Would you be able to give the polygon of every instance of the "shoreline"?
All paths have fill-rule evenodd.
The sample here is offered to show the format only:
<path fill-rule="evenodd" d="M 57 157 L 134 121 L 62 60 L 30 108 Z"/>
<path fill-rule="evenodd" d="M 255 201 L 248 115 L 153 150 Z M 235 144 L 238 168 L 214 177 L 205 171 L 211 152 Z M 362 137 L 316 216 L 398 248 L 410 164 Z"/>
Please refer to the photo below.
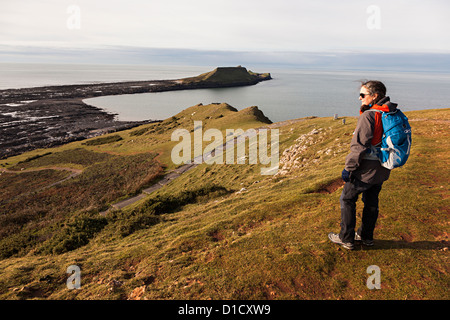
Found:
<path fill-rule="evenodd" d="M 129 129 L 144 124 L 162 121 L 160 120 L 128 121 L 116 121 L 117 114 L 110 113 L 100 108 L 84 103 L 83 99 L 113 95 L 131 94 L 207 88 L 217 88 L 253 85 L 272 78 L 267 77 L 255 77 L 250 80 L 244 79 L 226 83 L 207 81 L 185 82 L 186 79 L 115 82 L 38 87 L 0 90 L 0 105 L 2 109 L 0 116 L 0 160 L 39 148 L 48 148 L 113 132 Z"/>

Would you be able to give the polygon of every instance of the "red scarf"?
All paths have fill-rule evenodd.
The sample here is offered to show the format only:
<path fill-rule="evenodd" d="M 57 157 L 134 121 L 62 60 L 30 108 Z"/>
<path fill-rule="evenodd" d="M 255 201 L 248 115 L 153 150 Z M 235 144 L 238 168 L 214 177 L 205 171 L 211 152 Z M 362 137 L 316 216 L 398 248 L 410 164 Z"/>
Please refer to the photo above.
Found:
<path fill-rule="evenodd" d="M 372 141 L 371 142 L 372 145 L 375 146 L 381 143 L 383 131 L 381 115 L 381 113 L 377 112 L 375 112 L 375 122 Z M 385 104 L 383 105 L 375 105 L 370 108 L 371 109 L 379 110 L 385 112 L 389 112 L 389 107 Z M 365 111 L 360 111 L 360 115 L 361 114 Z"/>

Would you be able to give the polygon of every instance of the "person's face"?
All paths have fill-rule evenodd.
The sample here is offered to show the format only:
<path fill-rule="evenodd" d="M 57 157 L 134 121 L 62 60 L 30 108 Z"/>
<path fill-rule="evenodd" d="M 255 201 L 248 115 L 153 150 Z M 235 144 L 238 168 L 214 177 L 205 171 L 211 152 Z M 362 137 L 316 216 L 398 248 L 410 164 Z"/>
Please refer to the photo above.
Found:
<path fill-rule="evenodd" d="M 372 103 L 376 99 L 377 95 L 378 94 L 371 95 L 366 87 L 362 86 L 360 90 L 360 93 L 359 100 L 361 100 L 361 105 L 368 105 Z"/>

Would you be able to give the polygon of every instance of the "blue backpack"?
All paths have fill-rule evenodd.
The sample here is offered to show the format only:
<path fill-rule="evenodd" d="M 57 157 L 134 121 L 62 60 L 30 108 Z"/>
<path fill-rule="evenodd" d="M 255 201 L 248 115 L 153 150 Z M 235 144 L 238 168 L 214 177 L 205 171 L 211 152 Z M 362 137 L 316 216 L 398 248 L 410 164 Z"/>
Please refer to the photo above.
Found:
<path fill-rule="evenodd" d="M 388 169 L 392 169 L 403 166 L 406 162 L 409 156 L 412 140 L 412 134 L 408 119 L 399 109 L 393 112 L 384 112 L 380 110 L 372 109 L 368 109 L 372 111 L 380 112 L 382 120 L 383 132 L 382 140 L 380 145 L 373 147 L 368 151 L 373 155 L 377 156 L 380 161 L 382 166 Z"/>

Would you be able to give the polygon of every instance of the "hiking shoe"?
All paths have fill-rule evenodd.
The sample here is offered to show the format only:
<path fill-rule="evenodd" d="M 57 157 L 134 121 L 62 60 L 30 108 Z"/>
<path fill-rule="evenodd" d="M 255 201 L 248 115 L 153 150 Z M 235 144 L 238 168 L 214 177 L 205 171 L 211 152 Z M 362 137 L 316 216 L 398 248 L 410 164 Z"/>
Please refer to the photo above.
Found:
<path fill-rule="evenodd" d="M 373 246 L 375 241 L 371 240 L 362 239 L 360 235 L 356 232 L 355 235 L 355 240 L 358 241 L 362 241 L 362 244 L 368 246 Z"/>
<path fill-rule="evenodd" d="M 334 243 L 338 244 L 347 249 L 352 250 L 354 249 L 354 244 L 350 242 L 344 242 L 340 239 L 339 234 L 335 233 L 329 233 L 328 236 L 329 240 L 333 242 Z"/>

